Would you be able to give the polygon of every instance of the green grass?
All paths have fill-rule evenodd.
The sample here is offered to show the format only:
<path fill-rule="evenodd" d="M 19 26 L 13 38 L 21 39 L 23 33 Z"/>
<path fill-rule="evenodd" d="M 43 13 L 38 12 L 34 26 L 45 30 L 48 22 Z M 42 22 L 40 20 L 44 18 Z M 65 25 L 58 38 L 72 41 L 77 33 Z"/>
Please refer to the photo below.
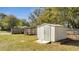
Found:
<path fill-rule="evenodd" d="M 0 51 L 54 51 L 52 50 L 57 51 L 61 51 L 59 50 L 64 51 L 69 50 L 67 51 L 71 50 L 69 51 L 74 50 L 79 50 L 79 47 L 77 46 L 71 45 L 67 45 L 63 44 L 63 45 L 57 43 L 45 44 L 39 44 L 35 42 L 37 38 L 35 37 L 37 36 L 33 36 L 18 34 L 14 35 L 0 35 Z"/>

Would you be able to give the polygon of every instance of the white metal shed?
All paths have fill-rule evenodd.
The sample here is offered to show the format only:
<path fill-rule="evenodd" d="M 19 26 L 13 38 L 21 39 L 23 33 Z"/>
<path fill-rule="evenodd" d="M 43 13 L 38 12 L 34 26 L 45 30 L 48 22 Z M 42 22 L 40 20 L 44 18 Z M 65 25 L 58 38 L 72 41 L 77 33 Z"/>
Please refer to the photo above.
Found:
<path fill-rule="evenodd" d="M 66 32 L 66 28 L 61 25 L 55 24 L 49 24 L 45 23 L 43 24 L 38 26 L 37 29 L 37 38 L 38 38 L 37 42 L 39 43 L 43 43 L 54 42 L 59 40 L 66 39 L 66 34 L 67 36 Z"/>

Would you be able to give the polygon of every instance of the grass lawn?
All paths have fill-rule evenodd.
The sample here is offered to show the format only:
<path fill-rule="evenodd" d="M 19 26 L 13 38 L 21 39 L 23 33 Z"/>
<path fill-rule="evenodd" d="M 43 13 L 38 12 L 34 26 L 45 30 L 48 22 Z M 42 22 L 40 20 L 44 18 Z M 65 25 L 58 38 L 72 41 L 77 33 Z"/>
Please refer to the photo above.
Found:
<path fill-rule="evenodd" d="M 69 40 L 66 44 L 65 42 L 61 44 L 57 42 L 56 43 L 46 44 L 39 44 L 35 42 L 37 38 L 35 37 L 37 36 L 33 36 L 18 34 L 14 35 L 0 35 L 0 50 L 3 51 L 54 51 L 52 50 L 57 51 L 63 50 L 61 51 L 71 50 L 69 51 L 74 50 L 79 50 L 79 41 L 73 41 L 73 39 L 70 43 Z"/>

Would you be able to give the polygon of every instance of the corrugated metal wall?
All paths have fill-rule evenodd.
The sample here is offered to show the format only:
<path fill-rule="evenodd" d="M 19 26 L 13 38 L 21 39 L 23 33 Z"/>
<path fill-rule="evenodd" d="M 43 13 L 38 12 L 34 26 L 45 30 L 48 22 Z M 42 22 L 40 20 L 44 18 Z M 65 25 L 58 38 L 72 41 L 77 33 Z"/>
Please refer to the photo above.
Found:
<path fill-rule="evenodd" d="M 47 26 L 44 26 L 44 40 L 47 41 L 51 41 L 51 28 L 48 24 Z"/>
<path fill-rule="evenodd" d="M 37 36 L 39 40 L 43 41 L 44 39 L 44 27 L 38 27 L 37 30 Z"/>
<path fill-rule="evenodd" d="M 45 26 L 41 26 L 37 28 L 37 36 L 39 40 L 44 41 L 42 40 L 46 41 L 50 41 L 54 42 L 59 40 L 66 39 L 66 28 L 65 28 L 61 26 L 56 26 L 44 25 Z"/>

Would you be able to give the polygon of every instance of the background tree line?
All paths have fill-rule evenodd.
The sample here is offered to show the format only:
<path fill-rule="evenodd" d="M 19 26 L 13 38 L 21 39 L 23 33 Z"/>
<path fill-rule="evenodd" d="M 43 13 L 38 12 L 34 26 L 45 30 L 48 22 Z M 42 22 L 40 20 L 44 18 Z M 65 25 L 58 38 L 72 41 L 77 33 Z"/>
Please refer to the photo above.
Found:
<path fill-rule="evenodd" d="M 2 29 L 3 30 L 10 30 L 10 29 L 15 27 L 16 26 L 27 26 L 31 28 L 33 28 L 38 27 L 36 26 L 44 23 L 59 24 L 64 25 L 66 27 L 70 28 L 74 28 L 78 29 L 79 27 L 79 8 L 77 7 L 45 7 L 43 8 L 38 8 L 31 13 L 28 18 L 29 21 L 28 22 L 25 20 L 19 19 L 16 17 L 12 15 L 7 15 L 3 13 L 0 13 L 0 26 Z"/>
<path fill-rule="evenodd" d="M 49 7 L 45 8 L 39 8 L 35 10 L 32 14 L 31 13 L 29 17 L 30 21 L 30 26 L 32 27 L 36 27 L 36 26 L 41 24 L 44 23 L 58 24 L 64 25 L 65 26 L 69 28 L 79 28 L 79 8 L 77 7 Z"/>
<path fill-rule="evenodd" d="M 23 20 L 19 19 L 12 15 L 7 15 L 3 13 L 0 13 L 0 26 L 2 29 L 3 30 L 10 31 L 12 27 L 13 29 L 16 25 L 16 27 L 19 26 L 26 26 L 27 23 L 26 20 Z"/>

